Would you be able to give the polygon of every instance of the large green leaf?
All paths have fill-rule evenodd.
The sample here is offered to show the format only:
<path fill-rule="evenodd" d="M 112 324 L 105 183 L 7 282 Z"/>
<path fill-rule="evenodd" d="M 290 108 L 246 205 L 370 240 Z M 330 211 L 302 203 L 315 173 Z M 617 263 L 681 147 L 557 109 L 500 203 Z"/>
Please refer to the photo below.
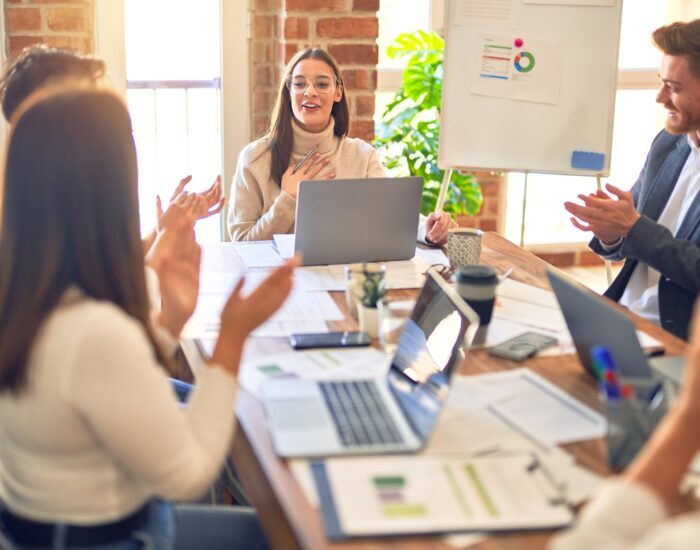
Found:
<path fill-rule="evenodd" d="M 437 165 L 440 128 L 439 121 L 443 68 L 444 40 L 434 32 L 417 31 L 400 35 L 388 49 L 389 57 L 408 57 L 402 85 L 384 111 L 381 122 L 377 127 L 375 144 L 384 160 L 385 165 L 393 176 L 420 176 L 424 181 L 421 211 L 426 215 L 435 209 L 444 173 Z M 480 187 L 474 175 L 455 172 L 451 176 L 443 209 L 453 215 L 476 214 L 480 210 L 483 200 Z"/>

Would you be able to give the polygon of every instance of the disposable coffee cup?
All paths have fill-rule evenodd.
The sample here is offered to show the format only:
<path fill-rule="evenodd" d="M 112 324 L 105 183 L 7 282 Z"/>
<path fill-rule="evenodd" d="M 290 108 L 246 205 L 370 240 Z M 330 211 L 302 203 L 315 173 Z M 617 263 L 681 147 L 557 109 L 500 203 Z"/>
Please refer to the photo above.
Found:
<path fill-rule="evenodd" d="M 479 265 L 481 250 L 483 233 L 481 230 L 469 228 L 455 228 L 448 231 L 447 249 L 447 253 L 450 265 L 454 269 L 458 269 L 466 266 L 475 265 Z"/>
<path fill-rule="evenodd" d="M 480 319 L 480 326 L 473 341 L 472 345 L 481 345 L 485 343 L 489 324 L 491 320 L 494 307 L 496 290 L 499 280 L 495 270 L 487 266 L 469 266 L 459 269 L 456 277 L 457 291 L 465 301 L 478 315 Z"/>

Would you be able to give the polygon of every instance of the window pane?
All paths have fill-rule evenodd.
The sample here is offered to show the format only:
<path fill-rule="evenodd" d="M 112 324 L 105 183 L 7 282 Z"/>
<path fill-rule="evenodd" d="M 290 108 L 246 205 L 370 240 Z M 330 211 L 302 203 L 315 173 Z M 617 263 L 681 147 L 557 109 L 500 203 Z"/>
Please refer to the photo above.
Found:
<path fill-rule="evenodd" d="M 221 169 L 221 101 L 219 88 L 184 88 L 184 82 L 173 88 L 172 81 L 204 81 L 210 86 L 213 79 L 220 78 L 220 0 L 203 0 L 196 3 L 179 0 L 125 0 L 126 73 L 129 83 L 136 80 L 147 83 L 146 89 L 129 88 L 128 99 L 138 156 L 140 213 L 142 232 L 146 234 L 155 224 L 155 195 L 160 195 L 165 207 L 179 181 L 187 175 L 193 175 L 188 191 L 201 191 L 209 187 Z M 199 241 L 220 240 L 220 215 L 198 222 L 196 230 Z M 167 21 L 166 25 L 153 25 L 154 21 Z M 158 81 L 171 81 L 166 87 Z"/>
<path fill-rule="evenodd" d="M 208 80 L 220 76 L 220 33 L 219 0 L 199 0 L 195 2 L 188 0 L 125 0 L 126 71 L 128 80 L 181 80 L 194 79 Z"/>
<path fill-rule="evenodd" d="M 660 54 L 651 41 L 651 32 L 666 22 L 668 0 L 655 0 L 651 2 L 647 0 L 624 0 L 620 42 L 619 68 L 624 69 L 647 68 L 655 69 L 659 67 Z"/>
<path fill-rule="evenodd" d="M 402 59 L 392 59 L 387 56 L 386 51 L 399 34 L 411 32 L 417 30 L 430 30 L 430 16 L 431 0 L 381 0 L 378 13 L 379 25 L 379 36 L 377 41 L 379 52 L 379 67 L 390 67 L 401 68 L 406 62 Z"/>

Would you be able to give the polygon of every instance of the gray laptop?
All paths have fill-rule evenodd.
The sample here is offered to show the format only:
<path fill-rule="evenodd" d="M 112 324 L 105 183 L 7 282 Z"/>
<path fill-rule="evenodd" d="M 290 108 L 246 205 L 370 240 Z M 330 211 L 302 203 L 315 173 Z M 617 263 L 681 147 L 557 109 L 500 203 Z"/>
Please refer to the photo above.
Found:
<path fill-rule="evenodd" d="M 388 372 L 384 378 L 366 380 L 322 381 L 281 378 L 267 380 L 262 387 L 262 397 L 275 449 L 282 457 L 308 457 L 334 455 L 415 452 L 424 447 L 449 394 L 449 384 L 452 373 L 463 361 L 465 348 L 471 343 L 479 323 L 478 317 L 460 297 L 439 275 L 429 272 L 411 316 L 402 333 Z"/>
<path fill-rule="evenodd" d="M 591 358 L 591 347 L 598 345 L 608 348 L 622 375 L 628 377 L 646 378 L 659 377 L 678 385 L 682 378 L 684 357 L 647 357 L 639 342 L 634 325 L 625 314 L 617 310 L 601 298 L 550 271 L 547 274 L 560 306 L 581 363 L 591 376 L 597 377 Z"/>
<path fill-rule="evenodd" d="M 299 188 L 296 211 L 295 250 L 301 252 L 304 265 L 342 264 L 355 262 L 405 260 L 414 257 L 422 193 L 423 179 L 416 177 L 404 178 L 384 178 L 301 181 Z"/>

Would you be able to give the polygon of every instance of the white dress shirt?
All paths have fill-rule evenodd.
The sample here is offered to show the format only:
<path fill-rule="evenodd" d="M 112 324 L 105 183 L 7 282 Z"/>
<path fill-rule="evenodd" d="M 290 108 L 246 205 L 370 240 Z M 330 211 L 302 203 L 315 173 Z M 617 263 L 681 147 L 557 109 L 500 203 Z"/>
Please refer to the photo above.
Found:
<path fill-rule="evenodd" d="M 0 498 L 15 513 L 33 520 L 89 524 L 113 521 L 132 512 L 154 495 L 179 500 L 198 498 L 215 478 L 227 453 L 234 429 L 234 403 L 238 385 L 234 377 L 215 366 L 203 368 L 185 409 L 180 409 L 166 374 L 157 361 L 140 323 L 109 302 L 92 300 L 72 288 L 41 328 L 29 355 L 29 386 L 15 396 L 7 391 L 0 393 Z"/>
<path fill-rule="evenodd" d="M 668 229 L 675 235 L 680 227 L 700 188 L 700 149 L 693 139 L 688 135 L 688 142 L 691 148 L 691 152 L 681 172 L 670 196 L 657 222 Z M 657 324 L 660 323 L 658 299 L 658 287 L 661 274 L 643 262 L 638 262 L 618 303 L 627 307 L 636 314 Z"/>

